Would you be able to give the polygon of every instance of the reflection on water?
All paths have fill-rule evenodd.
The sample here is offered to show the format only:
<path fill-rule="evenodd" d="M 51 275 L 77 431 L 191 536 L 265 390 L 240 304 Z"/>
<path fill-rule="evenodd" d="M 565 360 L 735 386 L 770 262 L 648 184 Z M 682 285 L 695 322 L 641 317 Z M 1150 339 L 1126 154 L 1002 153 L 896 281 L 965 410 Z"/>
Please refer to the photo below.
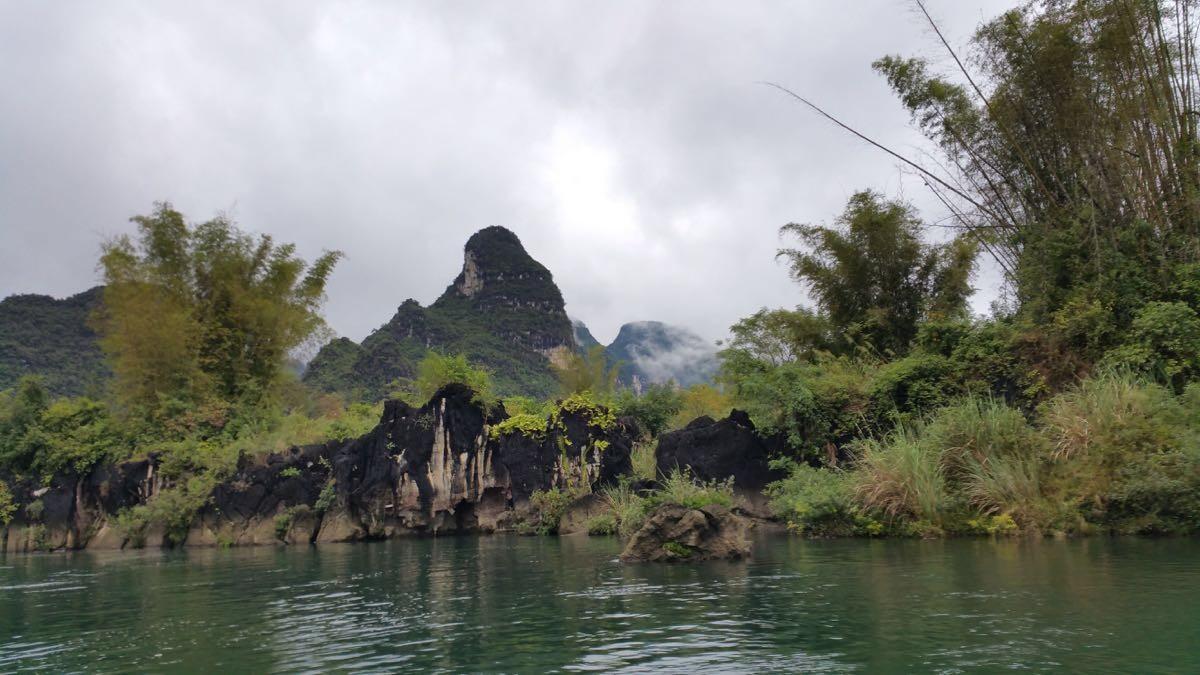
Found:
<path fill-rule="evenodd" d="M 0 670 L 97 671 L 394 671 L 400 669 L 446 671 L 836 671 L 893 672 L 1015 669 L 1129 672 L 1199 672 L 1200 541 L 1187 540 L 1098 539 L 1075 541 L 809 541 L 780 537 L 761 540 L 751 562 L 668 566 L 628 566 L 617 563 L 618 542 L 602 538 L 497 537 L 414 539 L 358 545 L 165 552 L 48 554 L 0 558 Z"/>

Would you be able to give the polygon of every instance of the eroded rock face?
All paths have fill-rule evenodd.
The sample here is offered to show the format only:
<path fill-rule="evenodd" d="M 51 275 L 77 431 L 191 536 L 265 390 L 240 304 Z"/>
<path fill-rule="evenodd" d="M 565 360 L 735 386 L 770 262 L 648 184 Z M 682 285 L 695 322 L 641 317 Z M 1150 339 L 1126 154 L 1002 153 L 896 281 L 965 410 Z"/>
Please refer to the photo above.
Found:
<path fill-rule="evenodd" d="M 668 474 L 677 468 L 689 468 L 696 478 L 706 481 L 733 479 L 735 490 L 742 494 L 759 494 L 767 483 L 784 478 L 783 472 L 769 469 L 769 447 L 756 432 L 748 414 L 734 409 L 727 418 L 718 421 L 706 416 L 695 419 L 683 429 L 661 434 L 655 454 L 657 469 L 661 474 Z"/>
<path fill-rule="evenodd" d="M 593 420 L 594 411 L 561 411 L 544 434 L 491 433 L 492 426 L 507 417 L 502 410 L 490 417 L 473 399 L 475 394 L 463 385 L 447 385 L 420 409 L 395 400 L 386 403 L 380 425 L 359 439 L 293 448 L 253 462 L 246 460 L 231 478 L 217 486 L 186 532 L 185 544 L 198 546 L 286 544 L 363 540 L 425 533 L 488 532 L 511 527 L 535 491 L 586 485 L 596 489 L 631 471 L 632 425 Z M 22 509 L 7 529 L 6 550 L 18 551 L 92 547 L 119 548 L 131 544 L 113 525 L 120 510 L 142 504 L 166 487 L 157 475 L 155 459 L 97 467 L 85 476 L 56 476 L 48 489 L 19 483 L 13 493 L 22 506 L 36 500 L 42 505 L 32 515 Z M 169 545 L 164 532 L 148 531 L 141 542 L 150 547 Z"/>
<path fill-rule="evenodd" d="M 82 548 L 90 544 L 100 548 L 120 548 L 124 538 L 113 533 L 110 516 L 123 509 L 143 502 L 161 488 L 161 482 L 155 474 L 153 460 L 142 460 L 114 465 L 99 466 L 84 476 L 62 474 L 54 476 L 47 486 L 31 479 L 7 481 L 16 503 L 22 506 L 13 514 L 10 524 L 0 532 L 0 550 L 15 552 Z"/>
<path fill-rule="evenodd" d="M 621 555 L 622 562 L 674 562 L 719 559 L 740 559 L 750 555 L 749 533 L 750 522 L 723 506 L 714 505 L 693 509 L 677 504 L 664 504 L 651 513 L 641 528 L 630 539 Z"/>

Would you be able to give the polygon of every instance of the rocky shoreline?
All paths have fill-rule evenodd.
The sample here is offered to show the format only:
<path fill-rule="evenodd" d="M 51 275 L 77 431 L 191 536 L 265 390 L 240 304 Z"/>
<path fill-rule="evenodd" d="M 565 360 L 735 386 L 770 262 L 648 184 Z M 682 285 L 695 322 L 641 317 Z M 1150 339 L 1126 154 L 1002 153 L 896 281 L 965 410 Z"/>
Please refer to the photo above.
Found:
<path fill-rule="evenodd" d="M 2 551 L 107 550 L 147 547 L 313 544 L 384 539 L 403 536 L 518 531 L 538 515 L 530 502 L 535 492 L 556 489 L 581 495 L 565 511 L 577 521 L 602 506 L 594 492 L 632 473 L 631 454 L 635 438 L 635 426 L 601 408 L 560 409 L 542 432 L 497 426 L 509 416 L 502 410 L 488 414 L 465 385 L 447 385 L 420 409 L 398 401 L 387 401 L 380 423 L 367 435 L 347 441 L 304 446 L 258 458 L 242 456 L 236 473 L 216 486 L 210 497 L 194 516 L 171 531 L 159 524 L 134 533 L 117 522 L 119 513 L 150 501 L 171 487 L 155 457 L 95 467 L 83 474 L 61 473 L 45 485 L 28 480 L 10 481 L 19 508 L 3 532 Z M 767 467 L 766 450 L 744 414 L 736 412 L 724 420 L 698 419 L 683 430 L 662 435 L 655 458 L 661 470 L 686 466 L 702 481 L 733 478 L 749 513 L 762 512 L 761 488 L 776 476 Z M 36 502 L 37 510 L 23 507 Z"/>

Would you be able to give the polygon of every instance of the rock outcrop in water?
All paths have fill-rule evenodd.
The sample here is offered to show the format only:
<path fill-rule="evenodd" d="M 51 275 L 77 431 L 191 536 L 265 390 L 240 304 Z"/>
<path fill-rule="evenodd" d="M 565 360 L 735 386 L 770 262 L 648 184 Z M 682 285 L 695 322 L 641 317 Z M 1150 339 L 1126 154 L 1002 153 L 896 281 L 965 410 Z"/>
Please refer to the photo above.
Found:
<path fill-rule="evenodd" d="M 673 562 L 718 559 L 738 559 L 748 556 L 750 552 L 748 534 L 750 522 L 721 505 L 711 505 L 696 509 L 676 504 L 664 504 L 651 513 L 643 525 L 630 539 L 620 557 L 623 562 Z"/>
<path fill-rule="evenodd" d="M 117 514 L 168 490 L 155 458 L 97 467 L 83 476 L 59 475 L 45 488 L 28 481 L 15 481 L 13 492 L 19 504 L 39 503 L 37 509 L 20 509 L 4 532 L 4 550 L 17 551 L 171 545 L 234 545 L 350 541 L 426 533 L 487 532 L 514 528 L 528 514 L 530 497 L 535 491 L 586 485 L 596 489 L 631 471 L 632 427 L 616 420 L 604 409 L 565 406 L 548 421 L 544 432 L 493 431 L 507 416 L 502 409 L 489 416 L 473 398 L 473 392 L 462 385 L 447 385 L 420 409 L 395 400 L 387 403 L 379 426 L 359 439 L 296 448 L 255 461 L 244 458 L 236 474 L 215 487 L 209 499 L 191 521 L 131 533 L 117 526 Z"/>

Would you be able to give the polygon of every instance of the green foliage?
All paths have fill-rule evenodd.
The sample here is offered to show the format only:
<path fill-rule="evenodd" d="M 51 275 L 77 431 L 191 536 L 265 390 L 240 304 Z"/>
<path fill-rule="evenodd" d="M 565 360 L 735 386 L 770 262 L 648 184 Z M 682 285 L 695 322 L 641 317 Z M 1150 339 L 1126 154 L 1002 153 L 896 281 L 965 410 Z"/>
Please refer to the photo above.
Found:
<path fill-rule="evenodd" d="M 602 514 L 588 519 L 587 526 L 587 533 L 591 536 L 611 536 L 617 534 L 618 530 L 618 523 L 615 517 L 610 514 Z"/>
<path fill-rule="evenodd" d="M 474 400 L 486 408 L 492 408 L 498 400 L 494 392 L 491 373 L 486 368 L 474 365 L 463 355 L 444 355 L 430 350 L 420 362 L 417 369 L 417 377 L 411 384 L 406 396 L 401 396 L 411 404 L 417 406 L 424 405 L 445 385 L 455 383 L 467 385 L 474 393 Z"/>
<path fill-rule="evenodd" d="M 682 396 L 677 388 L 668 383 L 662 384 L 651 384 L 639 394 L 630 389 L 624 389 L 619 392 L 613 405 L 620 415 L 633 418 L 646 436 L 653 438 L 666 429 L 671 422 L 680 412 L 683 406 Z"/>
<path fill-rule="evenodd" d="M 702 416 L 707 416 L 717 420 L 726 417 L 733 407 L 732 398 L 724 393 L 721 389 L 708 384 L 698 383 L 690 386 L 680 391 L 680 408 L 671 421 L 669 427 L 675 429 L 682 428 L 692 421 Z"/>
<path fill-rule="evenodd" d="M 299 477 L 301 473 L 298 467 L 290 466 L 286 467 L 279 472 L 280 477 L 285 478 L 294 478 Z"/>
<path fill-rule="evenodd" d="M 949 403 L 954 397 L 962 392 L 950 360 L 941 356 L 929 354 L 915 354 L 884 365 L 872 380 L 869 393 L 873 420 L 878 428 L 887 428 L 892 423 L 911 421 Z"/>
<path fill-rule="evenodd" d="M 538 414 L 520 413 L 514 415 L 491 427 L 488 434 L 493 438 L 498 438 L 504 435 L 514 433 L 537 439 L 544 438 L 548 427 L 548 417 Z"/>
<path fill-rule="evenodd" d="M 940 245 L 925 244 L 920 237 L 921 224 L 911 206 L 865 191 L 854 194 L 833 228 L 792 223 L 782 227 L 782 233 L 797 235 L 805 249 L 780 249 L 779 256 L 787 259 L 795 279 L 803 283 L 817 301 L 821 314 L 842 339 L 878 354 L 904 354 L 917 333 L 918 322 L 927 317 L 945 317 L 963 314 L 970 291 L 969 280 L 976 255 L 975 245 L 962 238 Z"/>
<path fill-rule="evenodd" d="M 94 332 L 88 325 L 88 318 L 99 303 L 102 289 L 98 287 L 59 301 L 43 295 L 12 295 L 0 301 L 0 390 L 16 387 L 22 377 L 34 375 L 40 377 L 46 390 L 53 396 L 99 396 L 110 374 Z"/>
<path fill-rule="evenodd" d="M 1048 491 L 1085 521 L 1121 531 L 1146 532 L 1174 532 L 1200 530 L 1200 412 L 1194 387 L 1183 397 L 1175 397 L 1167 388 L 1121 376 L 1108 376 L 1083 382 L 1079 388 L 1061 394 L 1044 405 L 1043 424 L 1055 459 L 1047 479 Z"/>
<path fill-rule="evenodd" d="M 336 480 L 332 477 L 327 480 L 320 493 L 314 505 L 313 510 L 318 514 L 323 514 L 333 506 L 336 501 Z"/>
<path fill-rule="evenodd" d="M 530 497 L 530 504 L 537 514 L 537 523 L 534 531 L 543 536 L 557 533 L 562 516 L 574 497 L 571 493 L 557 488 L 541 491 L 534 491 Z"/>
<path fill-rule="evenodd" d="M 616 424 L 616 416 L 613 410 L 600 403 L 590 391 L 585 391 L 573 394 L 558 402 L 556 409 L 551 418 L 551 423 L 557 427 L 561 425 L 561 413 L 565 412 L 582 416 L 586 418 L 591 426 L 602 431 L 611 430 Z"/>
<path fill-rule="evenodd" d="M 796 361 L 814 361 L 824 353 L 835 351 L 837 342 L 832 325 L 827 318 L 808 309 L 800 307 L 795 310 L 771 309 L 764 308 L 749 317 L 743 318 L 730 328 L 731 336 L 727 349 L 742 352 L 754 360 L 775 366 Z"/>
<path fill-rule="evenodd" d="M 651 506 L 650 500 L 634 490 L 629 477 L 621 477 L 616 484 L 604 486 L 600 492 L 609 505 L 611 512 L 616 520 L 617 527 L 616 531 L 622 538 L 627 538 L 640 529 Z"/>
<path fill-rule="evenodd" d="M 668 541 L 663 544 L 663 550 L 667 552 L 671 557 L 678 558 L 689 558 L 693 553 L 693 549 L 686 545 L 675 541 Z"/>
<path fill-rule="evenodd" d="M 549 416 L 552 412 L 554 407 L 552 403 L 548 401 L 541 401 L 525 396 L 510 396 L 503 398 L 502 403 L 506 412 L 511 415 L 527 414 L 532 415 L 539 415 L 543 417 Z"/>
<path fill-rule="evenodd" d="M 1194 310 L 1183 302 L 1153 302 L 1140 309 L 1133 321 L 1130 333 L 1122 345 L 1109 351 L 1101 361 L 1102 366 L 1133 371 L 1151 376 L 1181 392 L 1187 382 L 1195 380 L 1200 374 L 1200 318 Z"/>
<path fill-rule="evenodd" d="M 733 404 L 749 413 L 757 428 L 764 434 L 782 434 L 795 455 L 809 458 L 826 457 L 861 434 L 866 424 L 870 401 L 867 392 L 876 369 L 871 364 L 842 357 L 825 357 L 816 362 L 788 362 L 777 366 L 755 359 L 743 350 L 725 350 L 721 379 L 732 393 Z"/>
<path fill-rule="evenodd" d="M 300 504 L 288 508 L 276 515 L 273 521 L 274 531 L 276 538 L 282 542 L 286 542 L 292 527 L 296 520 L 307 516 L 311 511 L 310 507 L 304 504 Z"/>
<path fill-rule="evenodd" d="M 878 535 L 882 532 L 883 526 L 864 512 L 855 499 L 854 478 L 850 473 L 836 469 L 822 468 L 786 461 L 780 465 L 788 470 L 788 477 L 769 485 L 766 492 L 775 513 L 784 518 L 793 531 L 812 536 Z"/>
<path fill-rule="evenodd" d="M 631 452 L 632 476 L 637 479 L 646 480 L 653 480 L 657 478 L 657 462 L 655 454 L 656 443 L 645 441 L 634 442 Z"/>
<path fill-rule="evenodd" d="M 893 431 L 885 440 L 868 439 L 862 442 L 857 466 L 858 496 L 861 503 L 868 511 L 881 513 L 885 518 L 935 522 L 940 520 L 941 511 L 949 502 L 939 449 L 930 443 L 924 443 L 919 432 L 903 428 Z"/>
<path fill-rule="evenodd" d="M 649 497 L 651 505 L 656 506 L 662 504 L 677 504 L 690 508 L 696 509 L 711 505 L 719 505 L 729 507 L 734 505 L 733 483 L 731 478 L 725 481 L 715 481 L 705 482 L 698 479 L 687 469 L 681 470 L 676 468 L 668 475 L 661 478 L 659 486 Z"/>
<path fill-rule="evenodd" d="M 324 326 L 319 313 L 326 282 L 341 253 L 326 253 L 310 265 L 296 256 L 294 244 L 277 245 L 270 236 L 251 237 L 222 216 L 195 226 L 188 226 L 182 214 L 161 202 L 152 214 L 133 218 L 139 229 L 138 239 L 121 236 L 105 244 L 100 263 L 106 285 L 101 309 L 94 320 L 115 375 L 114 392 L 130 416 L 180 420 L 174 409 L 213 406 L 238 410 L 271 400 L 277 392 L 288 354 Z M 224 420 L 219 417 L 198 420 L 205 426 L 222 427 Z"/>
<path fill-rule="evenodd" d="M 9 488 L 6 482 L 0 481 L 0 525 L 7 526 L 11 521 L 12 515 L 17 511 L 17 505 Z"/>
<path fill-rule="evenodd" d="M 109 461 L 125 456 L 131 447 L 127 432 L 109 416 L 104 406 L 89 399 L 63 399 L 51 401 L 37 378 L 23 378 L 16 391 L 0 394 L 0 466 L 20 473 L 32 472 L 47 480 L 56 472 L 67 470 L 84 473 L 99 461 Z"/>
<path fill-rule="evenodd" d="M 564 356 L 561 363 L 554 365 L 554 371 L 559 383 L 560 393 L 566 397 L 589 392 L 595 396 L 606 398 L 611 396 L 615 390 L 618 374 L 618 364 L 609 365 L 602 346 L 594 345 L 584 353 L 570 352 Z"/>
<path fill-rule="evenodd" d="M 932 72 L 926 60 L 885 57 L 875 63 L 923 131 L 941 149 L 944 182 L 926 181 L 957 216 L 955 222 L 984 243 L 1014 287 L 1021 317 L 1066 341 L 1089 362 L 1120 342 L 1138 310 L 1151 301 L 1187 300 L 1181 274 L 1197 262 L 1195 239 L 1200 227 L 1200 156 L 1197 152 L 1197 119 L 1180 111 L 1190 110 L 1196 94 L 1196 51 L 1188 0 L 1057 2 L 1031 2 L 1000 16 L 978 29 L 971 53 L 957 62 L 973 64 L 973 91 Z"/>

